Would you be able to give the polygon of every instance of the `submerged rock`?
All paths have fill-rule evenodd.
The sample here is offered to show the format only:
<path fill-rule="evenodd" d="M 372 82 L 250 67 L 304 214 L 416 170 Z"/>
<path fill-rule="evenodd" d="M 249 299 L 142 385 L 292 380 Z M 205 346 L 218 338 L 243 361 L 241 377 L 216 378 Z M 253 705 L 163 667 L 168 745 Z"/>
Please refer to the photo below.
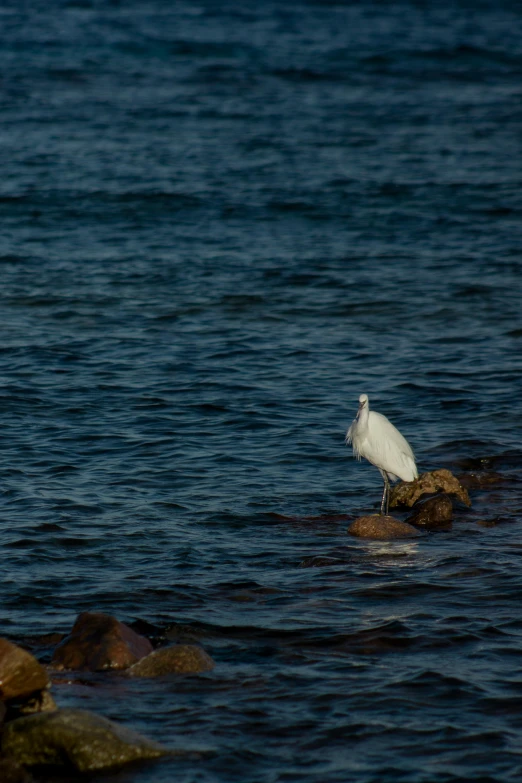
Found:
<path fill-rule="evenodd" d="M 70 634 L 55 649 L 52 660 L 53 667 L 64 669 L 97 671 L 104 670 L 121 670 L 129 667 L 152 652 L 153 648 L 149 641 L 112 616 L 101 613 L 82 612 L 78 617 Z"/>
<path fill-rule="evenodd" d="M 360 517 L 353 522 L 348 529 L 348 534 L 358 537 L 372 539 L 385 540 L 414 537 L 422 536 L 422 533 L 410 524 L 397 520 L 391 516 L 379 515 L 370 515 Z"/>
<path fill-rule="evenodd" d="M 459 474 L 458 478 L 462 486 L 468 489 L 478 489 L 492 486 L 496 484 L 503 483 L 507 480 L 505 475 L 492 471 L 479 471 L 462 474 Z"/>
<path fill-rule="evenodd" d="M 195 674 L 212 670 L 215 665 L 211 657 L 199 646 L 188 644 L 177 644 L 169 647 L 158 649 L 136 663 L 128 670 L 128 674 L 135 677 L 156 677 L 168 674 Z"/>
<path fill-rule="evenodd" d="M 39 766 L 68 767 L 80 772 L 115 769 L 133 761 L 157 759 L 172 752 L 140 735 L 109 720 L 88 711 L 75 709 L 64 709 L 51 713 L 43 713 L 17 719 L 6 725 L 2 739 L 2 750 L 8 756 L 28 767 Z"/>
<path fill-rule="evenodd" d="M 440 493 L 415 506 L 414 511 L 406 520 L 407 523 L 428 529 L 433 529 L 451 526 L 451 522 L 453 517 L 453 506 L 451 500 L 447 494 Z"/>
<path fill-rule="evenodd" d="M 344 565 L 345 561 L 340 558 L 329 556 L 316 555 L 308 557 L 301 561 L 298 567 L 304 568 L 325 567 L 329 566 Z"/>
<path fill-rule="evenodd" d="M 0 637 L 0 700 L 9 701 L 15 699 L 24 699 L 47 688 L 49 684 L 49 677 L 45 670 L 33 655 L 5 639 Z"/>
<path fill-rule="evenodd" d="M 499 516 L 494 518 L 484 519 L 477 519 L 476 524 L 480 526 L 485 528 L 489 528 L 496 527 L 502 520 Z"/>
<path fill-rule="evenodd" d="M 390 507 L 394 508 L 398 506 L 406 506 L 410 508 L 425 494 L 434 494 L 441 492 L 457 496 L 466 506 L 471 507 L 471 502 L 467 490 L 463 487 L 455 476 L 448 469 L 440 469 L 430 472 L 424 473 L 418 478 L 410 482 L 403 482 L 392 488 L 390 499 Z"/>

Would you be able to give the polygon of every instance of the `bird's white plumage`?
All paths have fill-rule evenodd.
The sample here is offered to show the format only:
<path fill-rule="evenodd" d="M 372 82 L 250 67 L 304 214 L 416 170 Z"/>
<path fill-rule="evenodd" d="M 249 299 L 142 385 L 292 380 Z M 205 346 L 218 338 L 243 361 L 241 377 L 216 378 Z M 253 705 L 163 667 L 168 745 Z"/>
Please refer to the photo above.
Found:
<path fill-rule="evenodd" d="M 359 407 L 357 416 L 348 430 L 345 441 L 352 444 L 355 457 L 359 459 L 364 458 L 379 469 L 385 482 L 385 493 L 383 497 L 383 505 L 385 500 L 387 480 L 395 481 L 400 478 L 405 481 L 411 481 L 418 477 L 418 473 L 413 452 L 408 442 L 391 422 L 383 415 L 370 410 L 367 394 L 362 394 L 359 398 Z"/>
<path fill-rule="evenodd" d="M 370 410 L 366 426 L 362 426 L 358 419 L 354 420 L 347 434 L 347 442 L 352 443 L 354 454 L 358 459 L 364 458 L 380 469 L 386 471 L 390 480 L 394 481 L 400 478 L 405 481 L 410 481 L 417 477 L 417 471 L 413 452 L 407 441 L 392 423 L 383 415 Z"/>

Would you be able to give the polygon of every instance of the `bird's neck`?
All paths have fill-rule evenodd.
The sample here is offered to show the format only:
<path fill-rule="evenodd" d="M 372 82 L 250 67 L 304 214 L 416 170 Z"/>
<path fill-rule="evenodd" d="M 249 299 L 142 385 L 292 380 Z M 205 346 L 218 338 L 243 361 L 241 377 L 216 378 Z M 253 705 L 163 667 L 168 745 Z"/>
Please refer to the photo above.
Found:
<path fill-rule="evenodd" d="M 358 417 L 359 425 L 363 427 L 367 426 L 369 414 L 369 410 L 368 406 L 365 406 L 360 412 Z"/>

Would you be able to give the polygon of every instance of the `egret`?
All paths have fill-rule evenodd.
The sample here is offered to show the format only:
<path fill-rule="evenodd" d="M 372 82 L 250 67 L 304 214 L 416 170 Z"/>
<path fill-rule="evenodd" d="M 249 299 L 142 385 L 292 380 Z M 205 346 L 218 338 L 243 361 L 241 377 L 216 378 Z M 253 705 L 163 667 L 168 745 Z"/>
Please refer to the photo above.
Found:
<path fill-rule="evenodd" d="M 364 458 L 377 467 L 383 477 L 384 485 L 380 514 L 388 514 L 390 486 L 389 482 L 398 480 L 411 481 L 418 477 L 414 454 L 409 444 L 403 436 L 385 416 L 370 409 L 368 396 L 362 393 L 359 398 L 359 406 L 356 417 L 347 432 L 346 437 L 346 443 L 353 445 L 354 456 L 358 459 Z"/>

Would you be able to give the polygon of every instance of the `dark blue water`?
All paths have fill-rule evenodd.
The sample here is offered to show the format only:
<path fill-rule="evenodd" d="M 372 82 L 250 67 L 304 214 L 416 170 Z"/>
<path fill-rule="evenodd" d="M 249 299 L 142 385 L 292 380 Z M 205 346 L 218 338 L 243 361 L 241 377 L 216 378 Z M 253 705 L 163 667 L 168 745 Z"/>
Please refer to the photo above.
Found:
<path fill-rule="evenodd" d="M 4 3 L 0 12 L 1 40 L 0 319 L 1 636 L 28 642 L 43 661 L 51 653 L 36 637 L 69 628 L 82 609 L 106 611 L 160 639 L 198 641 L 218 664 L 210 675 L 139 683 L 107 675 L 54 686 L 56 702 L 95 710 L 173 747 L 206 752 L 119 774 L 124 783 L 185 781 L 415 783 L 519 780 L 522 773 L 522 446 L 522 12 L 517 2 L 198 2 L 55 0 L 49 3 Z M 498 482 L 472 491 L 472 510 L 459 509 L 452 530 L 409 543 L 358 542 L 345 534 L 350 519 L 379 507 L 381 487 L 378 471 L 353 459 L 343 440 L 362 392 L 402 430 L 416 451 L 420 470 L 495 471 Z"/>

